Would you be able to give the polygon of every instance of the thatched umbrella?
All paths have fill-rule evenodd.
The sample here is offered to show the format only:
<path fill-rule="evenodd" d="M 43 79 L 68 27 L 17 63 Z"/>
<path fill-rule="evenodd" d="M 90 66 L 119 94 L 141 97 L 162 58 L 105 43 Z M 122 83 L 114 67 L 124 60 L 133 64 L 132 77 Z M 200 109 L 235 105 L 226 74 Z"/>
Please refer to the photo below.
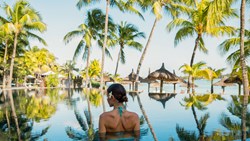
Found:
<path fill-rule="evenodd" d="M 173 97 L 177 96 L 175 95 L 177 94 L 173 94 L 167 93 L 166 94 L 160 93 L 149 93 L 149 97 L 155 99 L 157 101 L 161 102 L 163 106 L 164 110 L 165 109 L 165 105 L 167 101 Z"/>
<path fill-rule="evenodd" d="M 157 81 L 155 80 L 150 79 L 147 77 L 143 79 L 142 78 L 140 82 L 143 83 L 147 83 L 148 85 L 148 93 L 150 90 L 150 84 L 153 83 L 157 83 Z M 149 73 L 147 74 L 150 74 L 150 70 L 149 68 Z"/>
<path fill-rule="evenodd" d="M 237 83 L 239 87 L 239 96 L 241 93 L 241 86 L 243 82 L 242 82 L 241 78 L 240 78 L 237 76 L 232 76 L 228 78 L 223 82 L 228 83 Z"/>
<path fill-rule="evenodd" d="M 165 69 L 164 64 L 163 62 L 161 68 L 153 72 L 148 75 L 148 79 L 156 80 L 160 80 L 160 93 L 162 93 L 163 81 L 177 81 L 178 79 L 178 77 L 172 73 Z"/>
<path fill-rule="evenodd" d="M 226 92 L 225 91 L 225 87 L 228 86 L 234 86 L 234 84 L 232 83 L 227 83 L 223 82 L 227 79 L 225 77 L 223 78 L 219 81 L 213 84 L 215 86 L 221 86 L 223 91 L 222 93 Z"/>
<path fill-rule="evenodd" d="M 125 79 L 129 79 L 127 80 L 132 82 L 132 90 L 134 90 L 134 85 L 136 80 L 136 76 L 137 76 L 134 72 L 133 68 L 132 71 L 126 78 L 125 76 Z M 139 80 L 140 82 L 143 78 L 139 76 Z"/>

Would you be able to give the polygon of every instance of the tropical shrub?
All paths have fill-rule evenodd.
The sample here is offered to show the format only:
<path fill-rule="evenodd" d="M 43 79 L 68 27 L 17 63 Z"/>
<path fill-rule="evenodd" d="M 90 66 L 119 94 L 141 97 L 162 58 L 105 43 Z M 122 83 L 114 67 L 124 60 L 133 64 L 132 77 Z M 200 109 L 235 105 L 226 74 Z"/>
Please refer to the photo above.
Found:
<path fill-rule="evenodd" d="M 59 80 L 57 75 L 56 74 L 53 74 L 49 75 L 45 78 L 46 86 L 47 87 L 57 87 L 59 84 Z"/>

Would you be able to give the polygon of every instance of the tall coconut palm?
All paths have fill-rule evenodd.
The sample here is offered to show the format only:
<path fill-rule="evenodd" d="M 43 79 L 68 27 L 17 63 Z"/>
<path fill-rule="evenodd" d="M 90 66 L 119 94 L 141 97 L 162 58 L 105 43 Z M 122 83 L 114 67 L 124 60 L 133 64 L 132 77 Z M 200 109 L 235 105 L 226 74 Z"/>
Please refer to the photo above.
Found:
<path fill-rule="evenodd" d="M 14 29 L 14 28 L 13 24 L 7 23 L 2 25 L 1 24 L 0 31 L 0 42 L 1 40 L 4 44 L 4 50 L 3 65 L 3 84 L 2 88 L 4 89 L 6 84 L 6 69 L 4 69 L 8 67 L 7 64 L 7 55 L 8 51 L 9 43 L 10 42 L 13 40 L 13 36 L 11 35 Z"/>
<path fill-rule="evenodd" d="M 244 44 L 245 40 L 244 36 L 245 34 L 245 14 L 246 0 L 241 0 L 240 15 L 240 59 L 242 71 L 243 85 L 243 91 L 245 96 L 247 97 L 249 94 L 249 84 L 248 75 L 248 71 L 245 58 L 245 52 L 244 48 L 245 48 Z M 244 141 L 246 140 L 246 116 L 242 111 L 242 118 L 245 120 L 242 120 L 242 138 L 240 138 Z M 247 103 L 248 98 L 244 98 L 245 102 L 243 103 Z"/>
<path fill-rule="evenodd" d="M 136 74 L 136 78 L 135 82 L 137 83 L 137 82 L 139 79 L 139 75 L 141 67 L 148 49 L 152 38 L 153 36 L 154 31 L 157 23 L 161 18 L 162 20 L 162 12 L 165 11 L 165 12 L 170 14 L 172 17 L 173 18 L 177 17 L 179 15 L 178 8 L 182 8 L 173 1 L 163 0 L 154 0 L 156 1 L 148 0 L 141 0 L 137 2 L 143 10 L 151 9 L 152 13 L 155 15 L 155 19 L 146 44 L 145 46 L 139 62 L 137 68 Z M 136 87 L 135 89 L 138 90 L 138 84 L 136 84 Z"/>
<path fill-rule="evenodd" d="M 21 32 L 25 32 L 25 31 L 29 32 L 31 30 L 36 30 L 42 32 L 46 30 L 46 25 L 42 22 L 41 17 L 36 10 L 32 8 L 28 2 L 24 0 L 20 0 L 16 2 L 12 8 L 8 5 L 4 5 L 6 6 L 4 7 L 7 17 L 7 19 L 1 16 L 0 19 L 1 21 L 8 22 L 13 24 L 15 28 L 14 33 L 14 43 L 13 50 L 10 67 L 10 71 L 8 87 L 11 87 L 11 84 L 13 72 L 14 62 L 16 54 L 17 44 L 18 38 Z"/>
<path fill-rule="evenodd" d="M 109 6 L 117 6 L 122 12 L 127 11 L 129 11 L 138 15 L 141 17 L 143 17 L 137 9 L 133 7 L 134 3 L 134 1 L 132 0 L 127 1 L 127 2 L 123 0 L 106 0 L 106 14 L 105 18 L 104 35 L 104 39 L 102 51 L 101 69 L 101 84 L 100 88 L 103 90 L 103 78 L 104 69 L 105 57 L 105 53 L 107 41 L 108 34 L 109 14 Z M 77 4 L 78 9 L 81 9 L 83 5 L 88 5 L 92 3 L 98 2 L 101 0 L 79 0 Z M 103 96 L 103 92 L 104 91 L 101 91 L 101 92 Z M 105 108 L 102 110 L 106 111 Z"/>
<path fill-rule="evenodd" d="M 77 71 L 79 70 L 75 67 L 76 63 L 74 61 L 70 60 L 66 61 L 66 63 L 62 66 L 61 71 L 62 71 L 68 74 L 69 87 L 70 89 L 71 83 L 72 73 L 75 69 Z"/>
<path fill-rule="evenodd" d="M 114 75 L 116 75 L 118 70 L 118 66 L 120 61 L 124 64 L 126 62 L 124 49 L 127 47 L 130 47 L 135 49 L 141 51 L 143 46 L 142 45 L 142 44 L 134 40 L 137 38 L 141 38 L 141 37 L 145 38 L 145 34 L 143 32 L 139 32 L 138 28 L 133 25 L 134 24 L 129 24 L 126 22 L 121 22 L 119 26 L 118 24 L 118 35 L 116 36 L 117 40 L 118 43 L 120 47 L 119 51 L 118 56 L 116 67 Z"/>
<path fill-rule="evenodd" d="M 83 60 L 87 59 L 86 68 L 87 69 L 86 74 L 86 85 L 88 85 L 89 81 L 88 70 L 90 58 L 91 49 L 93 40 L 101 40 L 97 38 L 99 37 L 99 35 L 102 30 L 102 26 L 104 25 L 104 20 L 105 16 L 101 10 L 99 9 L 94 9 L 90 11 L 88 11 L 87 16 L 86 22 L 78 26 L 78 29 L 75 30 L 68 33 L 64 36 L 64 40 L 66 44 L 67 43 L 77 36 L 81 36 L 82 37 L 75 51 L 75 53 L 73 59 L 74 60 L 79 56 L 82 50 L 84 50 L 82 57 Z M 110 21 L 111 23 L 111 19 L 109 19 Z"/>
<path fill-rule="evenodd" d="M 205 53 L 209 52 L 208 51 L 206 47 L 203 39 L 205 35 L 215 36 L 216 37 L 220 35 L 229 34 L 233 34 L 235 30 L 234 28 L 230 26 L 226 26 L 225 23 L 226 19 L 232 18 L 233 17 L 237 17 L 236 10 L 232 9 L 231 10 L 232 1 L 223 2 L 216 0 L 211 1 L 207 0 L 203 0 L 198 2 L 192 3 L 191 1 L 191 4 L 187 3 L 186 4 L 188 7 L 193 4 L 194 5 L 189 8 L 185 8 L 189 10 L 184 14 L 187 14 L 188 19 L 179 18 L 175 19 L 168 24 L 167 27 L 168 31 L 169 31 L 173 30 L 176 26 L 180 28 L 177 32 L 174 40 L 175 46 L 181 41 L 186 38 L 188 37 L 192 37 L 195 35 L 197 36 L 195 40 L 195 44 L 193 50 L 190 62 L 190 66 L 192 67 L 194 62 L 194 58 L 196 53 L 197 48 L 198 49 Z M 192 78 L 190 77 L 189 76 L 188 83 L 188 92 L 190 87 L 189 81 L 190 82 Z M 216 12 L 218 14 L 213 14 Z"/>

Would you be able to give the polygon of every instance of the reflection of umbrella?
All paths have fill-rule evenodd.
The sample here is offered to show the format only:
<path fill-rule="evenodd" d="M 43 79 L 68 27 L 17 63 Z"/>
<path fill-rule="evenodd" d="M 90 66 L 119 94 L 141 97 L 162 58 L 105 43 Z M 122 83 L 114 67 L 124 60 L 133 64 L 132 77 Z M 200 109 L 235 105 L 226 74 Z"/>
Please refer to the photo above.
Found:
<path fill-rule="evenodd" d="M 223 90 L 223 94 L 225 90 L 226 85 L 227 86 L 234 86 L 234 84 L 232 83 L 227 83 L 223 82 L 227 79 L 226 78 L 222 78 L 221 80 L 213 84 L 215 86 L 221 86 Z"/>
<path fill-rule="evenodd" d="M 165 69 L 164 64 L 165 63 L 162 63 L 162 67 L 159 69 L 153 72 L 148 75 L 148 79 L 159 80 L 160 80 L 160 92 L 162 92 L 163 82 L 164 81 L 177 81 L 178 79 L 178 77 L 172 73 Z"/>
<path fill-rule="evenodd" d="M 167 101 L 173 97 L 177 96 L 175 95 L 177 94 L 173 94 L 167 93 L 166 94 L 160 93 L 149 93 L 149 97 L 154 99 L 162 103 L 164 109 L 165 109 L 165 105 Z"/>

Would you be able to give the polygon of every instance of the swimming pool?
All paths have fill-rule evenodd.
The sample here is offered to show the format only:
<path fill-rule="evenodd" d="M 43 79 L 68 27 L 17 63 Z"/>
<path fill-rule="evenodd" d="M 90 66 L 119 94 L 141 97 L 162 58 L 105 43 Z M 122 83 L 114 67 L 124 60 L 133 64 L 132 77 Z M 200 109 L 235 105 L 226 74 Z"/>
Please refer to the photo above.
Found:
<path fill-rule="evenodd" d="M 182 88 L 178 89 L 177 94 L 173 94 L 168 92 L 172 90 L 172 85 L 165 87 L 168 93 L 158 94 L 152 88 L 150 93 L 147 92 L 147 84 L 139 86 L 142 91 L 139 96 L 132 92 L 128 92 L 128 96 L 129 100 L 127 104 L 128 110 L 136 112 L 141 118 L 141 133 L 140 140 L 145 141 L 160 140 L 158 141 L 179 140 L 198 140 L 202 138 L 209 140 L 236 140 L 241 138 L 242 102 L 243 97 L 233 93 L 227 94 L 210 94 L 204 90 L 200 89 L 196 95 L 192 96 L 188 94 L 179 94 Z M 106 101 L 106 97 L 104 97 L 105 104 L 102 104 L 102 97 L 97 90 L 92 90 L 88 98 L 85 90 L 81 89 L 46 89 L 44 90 L 19 90 L 13 91 L 13 102 L 9 101 L 5 102 L 2 94 L 0 106 L 0 117 L 1 139 L 7 138 L 18 139 L 18 135 L 16 127 L 16 121 L 12 116 L 11 111 L 15 111 L 20 132 L 20 138 L 30 140 L 56 140 L 60 141 L 73 140 L 95 140 L 98 138 L 95 133 L 98 131 L 98 125 L 99 115 L 105 110 L 111 110 Z M 248 107 L 245 113 L 246 117 L 247 135 L 249 138 L 250 126 L 250 112 Z M 215 92 L 221 90 L 216 88 Z M 6 92 L 7 98 L 9 96 Z"/>

